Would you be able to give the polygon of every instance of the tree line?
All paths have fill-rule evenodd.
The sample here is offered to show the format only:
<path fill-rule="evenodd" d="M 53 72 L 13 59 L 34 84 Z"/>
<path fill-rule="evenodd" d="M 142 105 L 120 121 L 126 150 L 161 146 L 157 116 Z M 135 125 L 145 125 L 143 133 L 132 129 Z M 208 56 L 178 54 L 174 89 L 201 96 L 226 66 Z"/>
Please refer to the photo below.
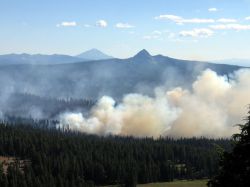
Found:
<path fill-rule="evenodd" d="M 118 184 L 125 186 L 133 187 L 138 183 L 146 183 L 164 181 L 172 181 L 175 179 L 198 179 L 209 178 L 215 175 L 217 171 L 219 159 L 217 152 L 218 146 L 226 150 L 230 150 L 231 142 L 227 139 L 187 138 L 175 139 L 166 137 L 162 137 L 155 139 L 149 137 L 145 138 L 110 136 L 104 137 L 69 131 L 64 131 L 48 127 L 49 121 L 31 121 L 23 121 L 23 123 L 13 122 L 9 124 L 3 121 L 0 125 L 0 156 L 13 157 L 17 158 L 16 162 L 8 167 L 7 172 L 3 172 L 3 166 L 0 164 L 0 186 L 7 187 L 28 187 L 32 186 L 41 187 L 46 186 L 68 187 L 91 186 Z M 23 166 L 22 171 L 18 166 L 20 160 L 28 160 L 29 162 Z"/>

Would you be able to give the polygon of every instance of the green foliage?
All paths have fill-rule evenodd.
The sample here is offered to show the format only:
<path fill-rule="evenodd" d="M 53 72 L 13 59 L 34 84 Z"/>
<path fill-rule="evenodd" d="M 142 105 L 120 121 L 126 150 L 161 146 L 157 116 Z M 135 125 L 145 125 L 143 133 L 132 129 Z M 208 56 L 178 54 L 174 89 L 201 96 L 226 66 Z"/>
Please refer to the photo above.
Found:
<path fill-rule="evenodd" d="M 30 161 L 30 164 L 26 164 L 21 172 L 16 163 L 13 167 L 9 167 L 7 175 L 2 173 L 0 168 L 0 186 L 12 187 L 13 186 L 24 187 L 28 186 L 45 187 L 51 187 L 55 186 L 62 187 L 73 187 L 120 184 L 131 187 L 136 186 L 137 183 L 146 183 L 162 181 L 173 181 L 173 179 L 186 179 L 207 178 L 215 174 L 218 163 L 218 158 L 215 144 L 227 149 L 230 147 L 230 142 L 225 139 L 221 139 L 215 140 L 203 138 L 180 139 L 164 138 L 155 139 L 149 138 L 141 138 L 110 136 L 102 137 L 67 131 L 61 131 L 41 125 L 41 120 L 37 124 L 34 120 L 32 125 L 26 125 L 14 123 L 10 125 L 6 124 L 0 124 L 0 155 L 5 156 L 10 156 Z"/>
<path fill-rule="evenodd" d="M 232 139 L 233 138 L 235 145 L 232 151 L 233 152 L 224 152 L 224 154 L 220 162 L 220 170 L 218 175 L 211 180 L 209 181 L 208 185 L 212 187 L 219 187 L 223 186 L 230 187 L 243 187 L 250 186 L 250 131 L 250 105 L 249 108 L 248 115 L 246 119 L 245 118 L 246 122 L 244 125 L 239 125 L 240 129 L 240 133 L 238 134 L 233 135 Z"/>

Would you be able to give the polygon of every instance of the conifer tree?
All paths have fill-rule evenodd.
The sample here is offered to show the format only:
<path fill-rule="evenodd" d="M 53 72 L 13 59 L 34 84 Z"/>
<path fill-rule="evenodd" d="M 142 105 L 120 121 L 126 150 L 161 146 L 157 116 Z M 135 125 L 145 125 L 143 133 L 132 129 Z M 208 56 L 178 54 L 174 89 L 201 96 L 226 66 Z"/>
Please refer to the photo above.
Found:
<path fill-rule="evenodd" d="M 220 170 L 218 175 L 211 180 L 209 181 L 208 186 L 213 187 L 219 187 L 223 186 L 228 187 L 243 187 L 250 186 L 250 106 L 249 104 L 248 111 L 248 115 L 245 120 L 247 122 L 243 125 L 239 125 L 240 129 L 240 133 L 238 134 L 233 135 L 233 139 L 235 143 L 235 147 L 233 149 L 231 153 L 225 152 L 220 162 Z"/>

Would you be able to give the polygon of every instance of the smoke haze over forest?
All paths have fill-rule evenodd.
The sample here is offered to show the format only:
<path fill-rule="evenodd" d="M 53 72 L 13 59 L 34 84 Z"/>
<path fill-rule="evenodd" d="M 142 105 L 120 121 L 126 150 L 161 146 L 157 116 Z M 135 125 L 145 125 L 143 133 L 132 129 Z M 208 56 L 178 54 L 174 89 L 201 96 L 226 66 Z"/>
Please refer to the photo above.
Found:
<path fill-rule="evenodd" d="M 237 132 L 237 128 L 233 125 L 242 120 L 247 108 L 245 103 L 249 103 L 250 84 L 249 80 L 250 74 L 250 70 L 240 70 L 230 75 L 231 79 L 229 82 L 227 76 L 218 76 L 215 71 L 207 70 L 203 71 L 196 81 L 192 84 L 192 89 L 190 90 L 177 87 L 171 90 L 167 90 L 163 87 L 155 88 L 155 95 L 152 97 L 140 94 L 128 94 L 123 97 L 122 102 L 116 103 L 114 99 L 104 95 L 91 110 L 91 115 L 86 117 L 81 113 L 65 113 L 60 116 L 60 127 L 67 126 L 71 129 L 89 133 L 104 135 L 110 134 L 121 135 L 148 136 L 152 136 L 157 137 L 162 136 L 185 137 L 201 136 L 210 137 L 228 137 Z"/>
<path fill-rule="evenodd" d="M 244 67 L 175 59 L 160 55 L 152 56 L 146 50 L 142 50 L 133 57 L 126 59 L 118 59 L 114 58 L 103 60 L 93 60 L 74 63 L 50 64 L 13 64 L 0 66 L 0 80 L 2 88 L 0 92 L 0 109 L 2 118 L 13 116 L 38 119 L 49 119 L 58 120 L 58 127 L 71 129 L 88 133 L 103 135 L 113 134 L 118 135 L 149 136 L 157 137 L 162 136 L 187 137 L 197 136 L 216 137 L 228 137 L 238 129 L 232 126 L 243 118 L 250 93 L 250 70 Z"/>

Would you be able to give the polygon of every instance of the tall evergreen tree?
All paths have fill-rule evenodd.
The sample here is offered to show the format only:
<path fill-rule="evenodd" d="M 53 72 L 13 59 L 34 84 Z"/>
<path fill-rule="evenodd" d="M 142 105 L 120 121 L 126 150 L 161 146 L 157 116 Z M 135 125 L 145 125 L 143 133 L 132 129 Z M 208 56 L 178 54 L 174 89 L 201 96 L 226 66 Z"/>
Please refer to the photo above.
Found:
<path fill-rule="evenodd" d="M 235 146 L 232 151 L 231 153 L 225 152 L 221 160 L 220 165 L 220 170 L 218 176 L 214 177 L 213 179 L 209 181 L 208 185 L 212 187 L 245 187 L 250 186 L 250 107 L 249 105 L 248 115 L 245 120 L 247 122 L 243 125 L 239 125 L 241 131 L 240 133 L 233 136 L 233 140 L 235 141 Z"/>

